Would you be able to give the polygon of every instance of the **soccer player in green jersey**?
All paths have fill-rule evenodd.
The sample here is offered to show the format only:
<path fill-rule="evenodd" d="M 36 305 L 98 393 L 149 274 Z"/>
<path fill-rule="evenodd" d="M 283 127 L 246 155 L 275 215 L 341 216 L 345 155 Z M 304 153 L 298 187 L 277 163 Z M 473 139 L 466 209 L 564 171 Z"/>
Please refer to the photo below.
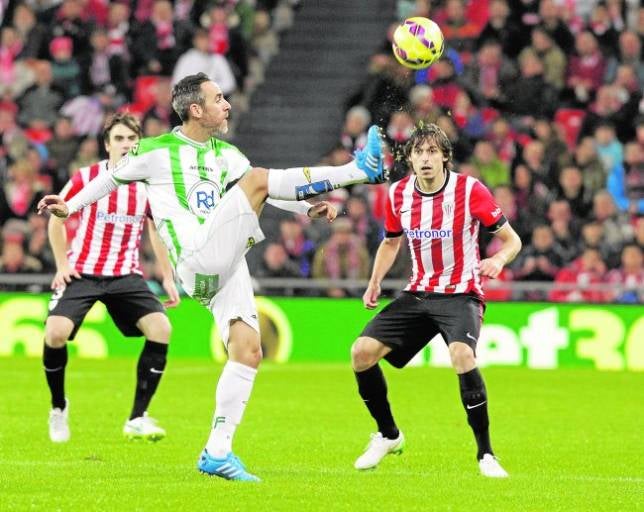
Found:
<path fill-rule="evenodd" d="M 222 372 L 216 389 L 216 404 L 211 434 L 198 462 L 199 471 L 233 480 L 257 481 L 232 452 L 232 440 L 247 404 L 262 355 L 257 314 L 245 255 L 250 247 L 264 238 L 258 219 L 265 202 L 289 211 L 332 221 L 338 212 L 325 200 L 312 206 L 306 199 L 342 187 L 358 183 L 379 183 L 385 180 L 380 136 L 376 127 L 370 127 L 366 148 L 356 153 L 356 159 L 346 165 L 334 167 L 306 167 L 281 170 L 252 167 L 247 158 L 235 147 L 215 137 L 226 132 L 230 107 L 218 85 L 202 73 L 187 76 L 178 82 L 173 89 L 173 106 L 183 124 L 165 135 L 145 139 L 109 173 L 101 174 L 67 203 L 59 196 L 48 195 L 38 205 L 40 213 L 46 210 L 62 218 L 96 201 L 122 184 L 141 180 L 146 186 L 152 213 L 157 230 L 168 249 L 177 274 L 185 290 L 212 312 L 227 350 L 229 359 Z"/>

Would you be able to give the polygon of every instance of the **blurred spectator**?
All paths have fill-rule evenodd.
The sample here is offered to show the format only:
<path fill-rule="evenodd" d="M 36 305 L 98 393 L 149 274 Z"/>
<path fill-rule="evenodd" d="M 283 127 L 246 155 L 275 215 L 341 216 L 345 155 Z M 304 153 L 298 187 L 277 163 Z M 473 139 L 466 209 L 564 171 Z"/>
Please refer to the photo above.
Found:
<path fill-rule="evenodd" d="M 552 281 L 557 273 L 564 263 L 564 259 L 555 241 L 551 228 L 546 225 L 540 225 L 533 230 L 531 243 L 522 250 L 519 263 L 514 273 L 515 279 L 525 281 Z M 535 300 L 540 300 L 545 297 L 540 292 L 537 296 L 529 295 L 528 299 Z"/>
<path fill-rule="evenodd" d="M 611 194 L 607 190 L 602 190 L 595 194 L 593 201 L 593 208 L 592 213 L 594 219 L 603 224 L 606 235 L 606 240 L 609 245 L 613 247 L 621 247 L 624 243 L 631 235 L 631 230 L 627 223 L 620 218 Z"/>
<path fill-rule="evenodd" d="M 53 126 L 58 114 L 58 110 L 62 104 L 63 100 L 63 96 L 53 88 L 52 64 L 47 61 L 37 61 L 34 66 L 35 78 L 35 84 L 26 90 L 24 94 L 18 99 L 18 104 L 20 108 L 18 119 L 19 123 L 24 126 L 28 126 L 35 121 L 41 121 L 45 123 L 49 126 Z"/>
<path fill-rule="evenodd" d="M 355 194 L 348 198 L 346 204 L 346 214 L 348 219 L 350 219 L 353 226 L 353 232 L 365 243 L 370 255 L 375 255 L 378 248 L 383 237 L 383 230 L 377 222 L 373 218 L 370 212 L 368 202 L 365 196 Z"/>
<path fill-rule="evenodd" d="M 319 279 L 367 279 L 369 274 L 370 257 L 365 245 L 359 237 L 353 233 L 353 227 L 351 221 L 345 217 L 338 217 L 332 225 L 332 234 L 330 239 L 319 247 L 315 254 L 313 264 L 312 277 Z M 347 292 L 340 288 L 332 288 L 326 291 L 330 297 L 345 297 Z"/>
<path fill-rule="evenodd" d="M 613 26 L 610 14 L 606 3 L 602 2 L 598 2 L 594 7 L 591 12 L 588 24 L 588 29 L 595 37 L 604 56 L 609 57 L 617 52 L 618 32 Z"/>
<path fill-rule="evenodd" d="M 513 129 L 508 120 L 504 117 L 499 116 L 492 121 L 488 131 L 487 138 L 493 145 L 500 159 L 507 164 L 511 164 L 517 155 L 517 146 L 518 138 L 516 133 Z"/>
<path fill-rule="evenodd" d="M 42 271 L 42 266 L 38 260 L 32 256 L 26 254 L 23 246 L 25 238 L 25 234 L 21 229 L 17 229 L 12 226 L 2 230 L 2 248 L 0 254 L 0 273 L 37 273 Z M 7 289 L 5 284 L 2 288 Z"/>
<path fill-rule="evenodd" d="M 515 115 L 526 119 L 521 120 L 523 125 L 530 125 L 529 119 L 536 117 L 544 117 L 551 118 L 554 112 L 558 94 L 552 86 L 546 83 L 543 75 L 544 71 L 543 63 L 534 51 L 527 51 L 520 56 L 520 76 L 514 81 L 509 83 L 503 92 L 505 109 Z"/>
<path fill-rule="evenodd" d="M 544 164 L 556 174 L 556 170 L 559 166 L 561 161 L 565 158 L 568 153 L 568 149 L 566 144 L 559 134 L 554 125 L 547 119 L 541 118 L 534 121 L 533 130 L 535 138 L 543 144 L 544 152 Z"/>
<path fill-rule="evenodd" d="M 53 137 L 48 141 L 46 145 L 49 156 L 47 166 L 53 178 L 53 189 L 59 191 L 69 178 L 69 166 L 75 156 L 79 146 L 79 142 L 74 133 L 71 119 L 65 116 L 59 116 L 55 123 Z"/>
<path fill-rule="evenodd" d="M 571 57 L 568 66 L 566 83 L 571 92 L 572 96 L 580 106 L 586 105 L 590 102 L 601 85 L 604 76 L 606 64 L 604 56 L 600 52 L 596 39 L 592 33 L 588 31 L 584 31 L 577 35 L 575 39 L 576 54 Z"/>
<path fill-rule="evenodd" d="M 494 106 L 500 101 L 502 91 L 506 90 L 519 73 L 516 67 L 509 59 L 504 58 L 500 44 L 494 40 L 485 41 L 478 51 L 475 59 L 464 71 L 462 79 L 475 98 L 479 103 L 488 102 Z"/>
<path fill-rule="evenodd" d="M 386 54 L 378 54 L 371 57 L 368 71 L 369 75 L 358 93 L 353 95 L 349 100 L 349 107 L 357 104 L 364 105 L 369 111 L 372 117 L 372 122 L 383 126 L 387 124 L 392 112 L 403 109 L 408 102 L 407 91 L 413 82 L 413 75 L 411 70 L 398 64 L 390 53 Z M 423 115 L 425 110 L 430 110 L 426 113 L 436 112 L 437 106 L 427 92 L 432 93 L 428 86 L 423 95 L 424 107 L 419 114 Z"/>
<path fill-rule="evenodd" d="M 616 128 L 618 138 L 622 141 L 629 140 L 633 135 L 633 129 L 632 122 L 635 117 L 638 103 L 642 94 L 636 94 L 629 97 L 624 97 L 619 87 L 611 85 L 603 85 L 597 92 L 597 96 L 584 119 L 580 132 L 580 138 L 594 133 L 596 126 L 602 122 L 611 122 Z"/>
<path fill-rule="evenodd" d="M 617 207 L 621 212 L 638 215 L 644 215 L 644 150 L 641 145 L 634 141 L 626 144 L 624 150 L 624 159 L 623 164 L 616 164 L 610 171 L 607 181 L 607 189 L 610 192 Z"/>
<path fill-rule="evenodd" d="M 284 247 L 279 243 L 268 243 L 264 251 L 260 264 L 254 271 L 256 277 L 277 278 L 293 278 L 302 277 L 296 264 L 290 260 Z M 294 290 L 283 287 L 262 287 L 261 293 L 271 295 L 292 295 Z"/>
<path fill-rule="evenodd" d="M 144 119 L 142 130 L 143 128 L 143 137 L 156 137 L 164 134 L 170 131 L 171 127 L 169 123 L 157 118 L 153 116 L 149 116 Z"/>
<path fill-rule="evenodd" d="M 143 117 L 144 123 L 149 117 L 153 117 L 168 125 L 173 126 L 179 125 L 180 121 L 176 113 L 173 109 L 171 104 L 172 98 L 172 88 L 169 79 L 164 78 L 157 80 L 153 87 L 153 102 Z"/>
<path fill-rule="evenodd" d="M 470 156 L 472 154 L 473 146 L 469 138 L 460 134 L 453 117 L 442 114 L 436 121 L 436 123 L 446 134 L 452 145 L 454 160 L 456 162 L 465 162 Z M 406 175 L 408 171 L 408 165 L 405 161 L 405 171 L 401 177 Z M 477 176 L 480 177 L 480 173 L 477 168 Z M 461 168 L 460 172 L 463 172 Z"/>
<path fill-rule="evenodd" d="M 522 46 L 521 42 L 524 38 L 522 33 L 519 27 L 513 19 L 509 17 L 510 13 L 507 0 L 491 0 L 489 6 L 489 19 L 479 35 L 477 41 L 477 49 L 479 49 L 487 42 L 491 40 L 498 42 L 501 46 L 504 54 L 512 58 L 516 57 Z"/>
<path fill-rule="evenodd" d="M 507 185 L 499 185 L 494 188 L 493 193 L 495 201 L 501 208 L 504 215 L 524 242 L 528 239 L 533 227 L 534 219 L 531 218 L 529 212 L 518 207 L 515 195 L 511 187 Z"/>
<path fill-rule="evenodd" d="M 79 169 L 90 165 L 100 159 L 99 152 L 99 147 L 97 139 L 94 137 L 87 137 L 81 141 L 76 157 L 71 161 L 68 167 L 69 177 L 73 174 L 73 172 Z"/>
<path fill-rule="evenodd" d="M 549 190 L 554 191 L 558 182 L 558 174 L 557 169 L 549 165 L 545 158 L 545 152 L 544 143 L 539 140 L 530 140 L 523 148 L 520 160 L 531 172 L 535 181 L 539 181 L 545 185 Z"/>
<path fill-rule="evenodd" d="M 160 74 L 166 76 L 171 76 L 177 58 L 188 46 L 191 28 L 187 22 L 174 19 L 172 3 L 168 0 L 155 0 L 149 17 L 142 20 L 136 29 L 131 48 L 134 67 L 138 74 Z"/>
<path fill-rule="evenodd" d="M 316 248 L 315 243 L 308 238 L 301 223 L 294 217 L 287 217 L 280 222 L 279 228 L 280 236 L 279 240 L 291 261 L 297 266 L 300 277 L 309 277 L 311 274 L 311 266 Z"/>
<path fill-rule="evenodd" d="M 559 199 L 554 199 L 548 206 L 546 217 L 558 239 L 564 234 L 574 240 L 579 236 L 580 230 L 580 222 L 572 214 L 569 203 L 567 201 Z"/>
<path fill-rule="evenodd" d="M 542 0 L 539 4 L 539 14 L 541 21 L 541 25 L 550 35 L 557 45 L 567 54 L 571 53 L 575 44 L 575 40 L 569 29 L 561 18 L 562 13 L 559 5 L 553 0 Z"/>
<path fill-rule="evenodd" d="M 610 300 L 610 293 L 604 290 L 589 289 L 589 286 L 606 284 L 606 267 L 599 252 L 593 248 L 586 248 L 580 257 L 558 272 L 555 279 L 555 286 L 549 295 L 550 300 L 562 302 L 591 302 L 600 303 Z M 571 287 L 556 286 L 560 284 L 567 285 L 574 285 Z"/>
<path fill-rule="evenodd" d="M 15 29 L 10 26 L 2 28 L 0 32 L 0 85 L 3 89 L 11 85 L 16 80 L 15 64 L 15 60 L 20 51 L 22 44 Z"/>
<path fill-rule="evenodd" d="M 534 180 L 532 171 L 525 164 L 519 164 L 514 168 L 513 189 L 518 210 L 528 216 L 534 219 L 544 219 L 548 203 L 551 198 L 551 193 L 541 180 Z"/>
<path fill-rule="evenodd" d="M 592 195 L 585 191 L 581 172 L 576 166 L 568 166 L 563 168 L 559 176 L 559 184 L 557 194 L 557 198 L 568 202 L 572 214 L 578 219 L 586 219 L 592 208 Z"/>
<path fill-rule="evenodd" d="M 252 50 L 265 67 L 270 61 L 279 51 L 279 43 L 277 35 L 275 31 L 271 29 L 271 17 L 269 12 L 263 9 L 259 9 L 255 14 L 253 20 L 253 27 L 251 41 L 251 46 Z"/>
<path fill-rule="evenodd" d="M 483 137 L 486 128 L 484 120 L 480 111 L 472 102 L 470 95 L 462 89 L 456 96 L 452 109 L 452 116 L 461 133 L 471 139 L 477 139 Z"/>
<path fill-rule="evenodd" d="M 620 165 L 623 160 L 623 146 L 616 137 L 615 128 L 610 122 L 600 122 L 595 129 L 594 137 L 596 142 L 596 150 L 605 170 L 606 169 L 609 173 L 615 165 Z"/>
<path fill-rule="evenodd" d="M 564 161 L 564 165 L 571 164 L 579 168 L 582 173 L 585 190 L 589 193 L 593 194 L 606 187 L 606 178 L 607 174 L 605 169 L 597 154 L 595 146 L 595 140 L 591 137 L 583 137 L 575 147 L 573 159 L 568 162 Z"/>
<path fill-rule="evenodd" d="M 371 116 L 368 110 L 364 107 L 360 105 L 356 105 L 347 111 L 340 136 L 340 144 L 352 154 L 354 150 L 363 148 L 366 141 L 366 132 L 371 120 Z"/>
<path fill-rule="evenodd" d="M 556 44 L 547 30 L 542 26 L 537 26 L 532 29 L 531 45 L 527 47 L 520 53 L 519 58 L 527 52 L 533 51 L 539 58 L 543 64 L 543 75 L 544 81 L 558 91 L 561 91 L 564 87 L 565 83 L 567 59 L 564 53 Z"/>
<path fill-rule="evenodd" d="M 498 158 L 493 145 L 489 141 L 481 140 L 475 144 L 473 155 L 469 162 L 478 168 L 483 181 L 488 187 L 493 188 L 499 185 L 505 185 L 510 183 L 510 174 L 508 166 Z"/>
<path fill-rule="evenodd" d="M 644 259 L 642 250 L 637 244 L 628 244 L 623 248 L 621 256 L 621 266 L 609 272 L 607 282 L 620 286 L 620 290 L 614 294 L 613 298 L 614 302 L 640 304 L 644 302 Z"/>
<path fill-rule="evenodd" d="M 195 74 L 202 71 L 218 84 L 224 95 L 229 95 L 235 91 L 237 85 L 229 63 L 226 58 L 219 54 L 209 52 L 209 43 L 208 32 L 204 29 L 200 28 L 195 31 L 192 41 L 193 47 L 181 55 L 177 61 L 172 74 L 172 85 L 176 84 L 180 79 L 188 75 Z"/>
<path fill-rule="evenodd" d="M 248 73 L 248 49 L 247 44 L 239 28 L 233 26 L 228 20 L 228 12 L 224 2 L 219 1 L 212 4 L 205 17 L 201 17 L 207 22 L 204 28 L 208 29 L 209 37 L 209 49 L 211 53 L 215 53 L 226 57 L 232 65 L 232 70 L 240 90 L 245 90 L 245 80 Z"/>
<path fill-rule="evenodd" d="M 37 259 L 40 263 L 44 272 L 55 272 L 56 267 L 53 252 L 48 241 L 48 229 L 47 231 L 48 218 L 35 212 L 30 212 L 28 219 L 28 223 L 29 235 L 27 245 L 27 254 Z"/>
<path fill-rule="evenodd" d="M 465 5 L 463 0 L 447 0 L 445 7 L 445 19 L 441 26 L 446 42 L 450 46 L 466 57 L 474 50 L 475 43 L 480 31 L 480 27 L 466 17 L 466 12 Z"/>
<path fill-rule="evenodd" d="M 55 14 L 54 18 L 50 27 L 50 38 L 67 37 L 72 38 L 72 47 L 74 57 L 79 57 L 88 52 L 90 47 L 89 42 L 89 35 L 91 31 L 91 24 L 83 20 L 83 16 L 88 14 L 84 12 L 84 2 L 81 0 L 63 0 Z"/>
<path fill-rule="evenodd" d="M 37 170 L 32 167 L 27 160 L 20 160 L 10 165 L 8 173 L 8 179 L 4 181 L 3 185 L 0 189 L 0 226 L 10 219 L 17 219 L 26 220 L 30 214 L 36 210 L 36 206 L 38 202 L 44 195 L 39 184 L 36 180 Z"/>
<path fill-rule="evenodd" d="M 110 39 L 108 31 L 102 28 L 93 29 L 90 37 L 91 49 L 80 62 L 82 70 L 82 93 L 88 95 L 109 85 L 114 87 L 116 94 L 125 96 L 128 91 L 129 73 L 128 64 L 123 53 L 113 50 L 110 46 Z"/>
<path fill-rule="evenodd" d="M 63 98 L 68 99 L 77 96 L 80 92 L 80 80 L 81 72 L 79 64 L 73 56 L 73 40 L 69 37 L 56 37 L 50 43 L 49 47 L 52 60 L 52 75 L 53 79 L 52 84 L 54 88 L 63 93 Z"/>
<path fill-rule="evenodd" d="M 428 123 L 436 123 L 438 118 L 443 114 L 443 110 L 434 102 L 432 88 L 422 83 L 411 88 L 409 92 L 409 101 L 414 118 L 416 122 L 421 121 Z"/>
<path fill-rule="evenodd" d="M 72 125 L 77 136 L 96 136 L 100 134 L 102 129 L 104 119 L 106 114 L 115 111 L 115 106 L 114 90 L 111 85 L 107 85 L 102 89 L 97 91 L 90 96 L 81 95 L 67 101 L 61 108 L 60 113 L 72 119 Z"/>
<path fill-rule="evenodd" d="M 131 53 L 128 47 L 131 43 L 130 26 L 129 20 L 130 18 L 130 8 L 128 4 L 120 2 L 110 2 L 108 10 L 107 24 L 106 29 L 109 42 L 107 51 L 110 55 L 120 57 L 125 62 L 129 63 L 131 59 Z"/>
<path fill-rule="evenodd" d="M 605 80 L 608 84 L 616 78 L 618 66 L 625 64 L 631 66 L 635 69 L 639 87 L 644 86 L 644 63 L 642 60 L 642 42 L 635 32 L 631 31 L 624 31 L 619 36 L 619 51 L 618 55 L 612 57 L 607 61 Z"/>
<path fill-rule="evenodd" d="M 438 62 L 434 63 L 430 69 L 431 83 L 433 94 L 433 101 L 442 108 L 448 111 L 454 108 L 455 103 L 457 96 L 464 90 L 456 75 L 453 62 L 447 57 L 443 56 Z"/>
<path fill-rule="evenodd" d="M 619 257 L 622 246 L 611 246 L 606 237 L 606 231 L 603 224 L 597 221 L 592 221 L 583 225 L 581 232 L 581 249 L 590 248 L 596 249 L 602 257 L 608 268 L 615 268 L 619 263 Z"/>
<path fill-rule="evenodd" d="M 47 57 L 47 48 L 46 43 L 49 38 L 47 29 L 41 24 L 37 22 L 37 19 L 31 7 L 26 2 L 20 2 L 15 8 L 13 15 L 13 26 L 17 31 L 22 43 L 21 49 L 18 58 L 23 59 L 39 59 Z"/>

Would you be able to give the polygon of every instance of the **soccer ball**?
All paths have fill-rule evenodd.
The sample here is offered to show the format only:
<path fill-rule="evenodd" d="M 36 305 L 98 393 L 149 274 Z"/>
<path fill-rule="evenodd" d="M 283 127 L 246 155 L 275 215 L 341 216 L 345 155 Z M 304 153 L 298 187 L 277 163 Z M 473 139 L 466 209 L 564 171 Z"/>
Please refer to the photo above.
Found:
<path fill-rule="evenodd" d="M 415 70 L 427 68 L 437 60 L 442 55 L 444 44 L 444 39 L 443 34 L 439 26 L 430 19 L 422 17 L 413 17 L 407 19 L 394 30 L 392 47 L 394 56 L 400 64 Z"/>

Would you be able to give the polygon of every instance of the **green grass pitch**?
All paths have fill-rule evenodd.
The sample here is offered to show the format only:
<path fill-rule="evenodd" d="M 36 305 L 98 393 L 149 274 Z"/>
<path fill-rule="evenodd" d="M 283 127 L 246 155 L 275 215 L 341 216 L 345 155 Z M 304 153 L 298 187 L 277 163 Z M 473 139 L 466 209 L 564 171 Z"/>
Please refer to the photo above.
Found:
<path fill-rule="evenodd" d="M 411 368 L 401 371 L 386 367 L 394 411 L 407 439 L 406 452 L 400 457 L 390 456 L 374 471 L 359 473 L 351 465 L 366 444 L 373 425 L 359 399 L 349 365 L 264 364 L 234 445 L 237 453 L 264 481 L 259 484 L 233 483 L 199 474 L 194 465 L 207 437 L 213 410 L 215 384 L 221 367 L 206 361 L 171 359 L 150 413 L 168 430 L 168 437 L 157 445 L 124 441 L 120 432 L 133 395 L 135 360 L 115 359 L 101 361 L 69 360 L 67 391 L 70 401 L 72 440 L 65 445 L 52 445 L 47 436 L 48 395 L 40 361 L 18 357 L 0 360 L 0 510 L 107 510 L 327 511 L 416 510 L 517 511 L 538 510 L 623 511 L 644 510 L 644 374 L 604 373 L 588 370 L 533 371 L 521 369 L 485 369 L 491 406 L 492 438 L 496 451 L 511 476 L 504 481 L 485 479 L 478 474 L 473 440 L 459 399 L 457 379 L 449 369 Z"/>

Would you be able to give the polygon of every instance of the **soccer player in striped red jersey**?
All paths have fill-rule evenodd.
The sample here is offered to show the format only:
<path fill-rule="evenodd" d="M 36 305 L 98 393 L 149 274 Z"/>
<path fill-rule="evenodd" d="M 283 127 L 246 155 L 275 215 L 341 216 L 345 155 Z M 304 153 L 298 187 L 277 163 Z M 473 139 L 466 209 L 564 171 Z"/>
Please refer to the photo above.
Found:
<path fill-rule="evenodd" d="M 174 281 L 172 267 L 165 248 L 148 216 L 149 208 L 145 187 L 140 183 L 134 183 L 115 191 L 91 206 L 80 211 L 80 225 L 72 239 L 68 252 L 64 220 L 55 216 L 50 217 L 48 232 L 58 269 L 52 282 L 53 294 L 46 323 L 43 360 L 52 403 L 49 420 L 50 439 L 55 442 L 67 442 L 70 436 L 68 421 L 69 404 L 65 396 L 64 383 L 67 360 L 67 340 L 73 340 L 86 314 L 97 300 L 104 303 L 117 326 L 125 336 L 145 336 L 146 340 L 137 366 L 137 382 L 133 407 L 123 430 L 125 437 L 158 440 L 165 436 L 165 431 L 145 412 L 163 374 L 171 329 L 164 307 L 175 307 L 180 301 Z M 100 173 L 109 173 L 116 164 L 140 140 L 141 130 L 138 120 L 129 114 L 117 114 L 106 122 L 103 137 L 109 158 L 79 170 L 64 187 L 61 195 L 68 201 Z M 139 258 L 141 236 L 146 222 L 155 255 L 162 269 L 164 287 L 170 299 L 163 306 L 142 279 Z"/>
<path fill-rule="evenodd" d="M 386 235 L 377 252 L 369 285 L 363 296 L 364 306 L 370 310 L 377 306 L 381 282 L 394 262 L 404 235 L 407 239 L 412 259 L 412 275 L 403 292 L 372 319 L 352 346 L 352 364 L 357 379 L 359 392 L 378 427 L 366 450 L 355 462 L 356 469 L 374 468 L 386 454 L 403 452 L 404 438 L 393 417 L 387 396 L 387 386 L 378 361 L 383 358 L 397 368 L 402 368 L 439 332 L 448 346 L 452 364 L 459 378 L 461 399 L 478 446 L 477 457 L 481 474 L 490 477 L 508 476 L 494 455 L 490 442 L 486 388 L 476 364 L 475 351 L 484 308 L 480 276 L 496 278 L 506 264 L 514 259 L 521 247 L 520 239 L 507 221 L 489 190 L 478 180 L 451 171 L 452 151 L 449 139 L 437 125 L 430 124 L 417 127 L 406 147 L 406 156 L 413 173 L 390 186 L 385 225 Z M 478 230 L 481 224 L 501 240 L 501 248 L 491 258 L 479 260 Z"/>

